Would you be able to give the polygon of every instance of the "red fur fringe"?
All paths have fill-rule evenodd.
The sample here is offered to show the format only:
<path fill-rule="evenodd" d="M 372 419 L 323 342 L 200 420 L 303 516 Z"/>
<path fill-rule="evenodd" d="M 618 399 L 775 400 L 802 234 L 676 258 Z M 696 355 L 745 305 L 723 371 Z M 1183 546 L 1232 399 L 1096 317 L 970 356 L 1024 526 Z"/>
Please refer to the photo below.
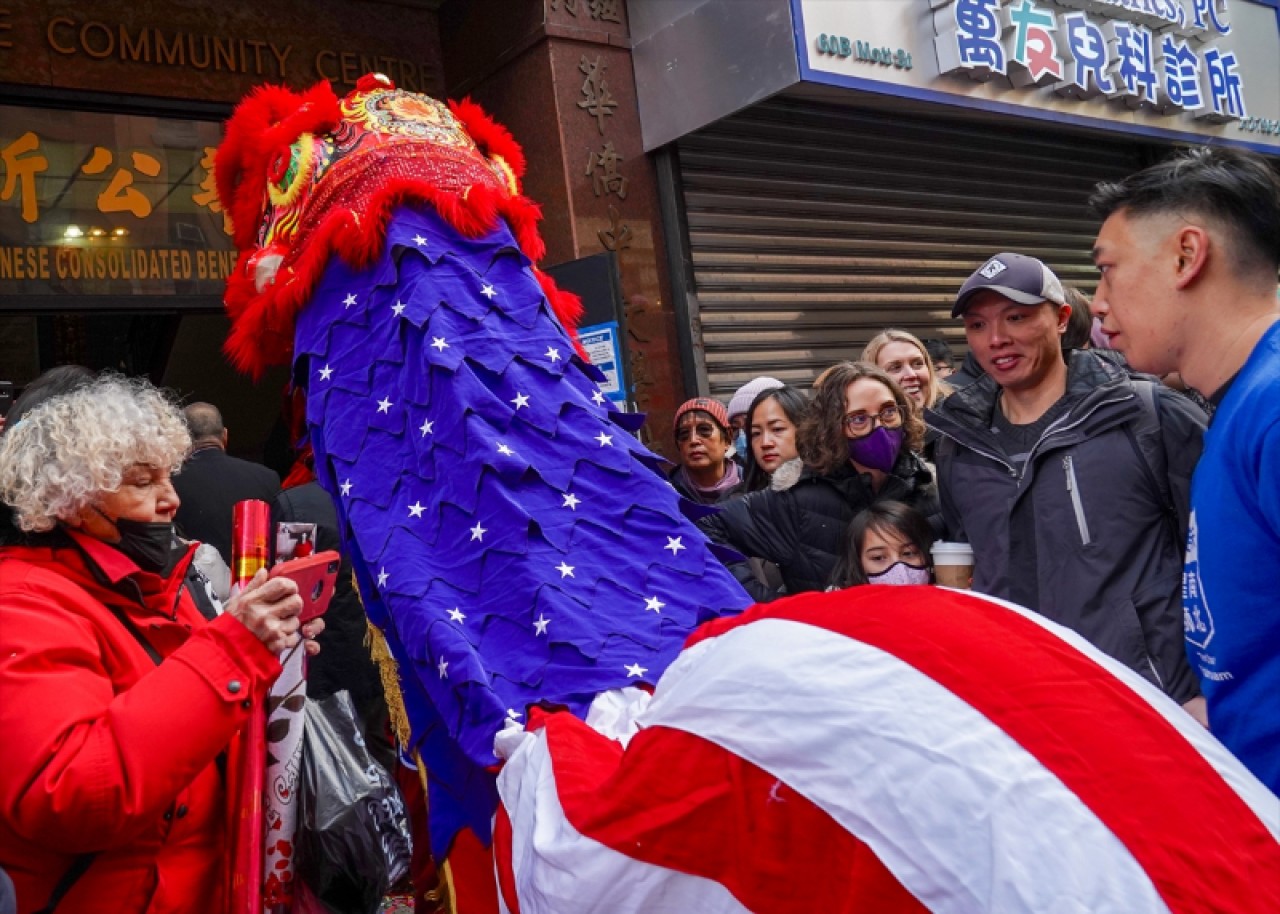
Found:
<path fill-rule="evenodd" d="M 518 179 L 522 179 L 526 170 L 526 161 L 522 149 L 507 129 L 496 122 L 484 112 L 482 108 L 468 97 L 458 101 L 451 101 L 447 103 L 450 110 L 461 123 L 485 157 L 500 156 L 512 170 Z"/>
<path fill-rule="evenodd" d="M 327 82 L 321 82 L 300 94 L 281 86 L 263 85 L 256 88 L 238 105 L 226 125 L 226 136 L 218 148 L 215 160 L 215 178 L 219 198 L 232 222 L 234 242 L 243 251 L 253 244 L 264 212 L 269 164 L 272 158 L 304 133 L 323 133 L 333 130 L 341 120 L 340 102 Z"/>
<path fill-rule="evenodd" d="M 258 378 L 268 366 L 290 360 L 295 318 L 311 297 L 331 256 L 338 254 L 355 269 L 365 268 L 381 255 L 391 213 L 405 204 L 428 204 L 465 237 L 479 237 L 505 219 L 523 253 L 536 264 L 545 256 L 545 245 L 537 229 L 541 208 L 521 195 L 511 196 L 488 186 L 474 185 L 462 196 L 414 179 L 394 179 L 371 198 L 361 213 L 341 208 L 328 214 L 311 234 L 304 249 L 282 266 L 272 286 L 258 294 L 248 267 L 264 209 L 269 163 L 304 132 L 324 133 L 335 128 L 341 119 L 340 102 L 325 81 L 300 94 L 278 86 L 260 86 L 237 106 L 217 154 L 215 172 L 219 197 L 232 220 L 235 244 L 242 252 L 227 285 L 225 304 L 233 326 L 223 349 L 235 367 Z M 511 134 L 468 98 L 448 105 L 486 156 L 500 156 L 519 179 L 524 173 L 527 160 Z M 583 309 L 578 297 L 559 290 L 549 276 L 535 269 L 535 274 L 556 315 L 578 346 L 574 331 Z"/>
<path fill-rule="evenodd" d="M 427 204 L 464 236 L 477 237 L 490 231 L 505 219 L 523 253 L 536 263 L 545 255 L 545 246 L 537 230 L 541 209 L 525 197 L 511 197 L 486 186 L 473 186 L 464 197 L 415 180 L 397 179 L 373 196 L 362 214 L 342 209 L 329 214 L 312 234 L 302 252 L 278 273 L 274 285 L 257 295 L 247 269 L 249 254 L 242 254 L 227 287 L 226 304 L 233 326 L 223 350 L 236 368 L 258 378 L 269 365 L 287 362 L 291 355 L 295 318 L 311 297 L 332 255 L 337 254 L 355 269 L 365 269 L 382 254 L 388 223 L 394 210 L 402 205 Z M 558 319 L 576 340 L 574 329 L 583 309 L 577 296 L 559 290 L 545 273 L 534 271 Z"/>

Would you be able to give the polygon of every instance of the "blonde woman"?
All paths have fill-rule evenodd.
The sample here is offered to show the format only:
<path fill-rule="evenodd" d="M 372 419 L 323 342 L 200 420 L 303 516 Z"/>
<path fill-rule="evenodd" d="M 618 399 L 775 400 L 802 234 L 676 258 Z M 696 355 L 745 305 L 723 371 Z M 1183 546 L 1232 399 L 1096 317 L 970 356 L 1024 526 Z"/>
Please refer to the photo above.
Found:
<path fill-rule="evenodd" d="M 888 329 L 875 336 L 863 350 L 860 360 L 876 365 L 888 374 L 914 402 L 920 410 L 931 408 L 950 392 L 950 388 L 937 375 L 931 358 L 924 344 L 911 333 L 896 329 Z"/>

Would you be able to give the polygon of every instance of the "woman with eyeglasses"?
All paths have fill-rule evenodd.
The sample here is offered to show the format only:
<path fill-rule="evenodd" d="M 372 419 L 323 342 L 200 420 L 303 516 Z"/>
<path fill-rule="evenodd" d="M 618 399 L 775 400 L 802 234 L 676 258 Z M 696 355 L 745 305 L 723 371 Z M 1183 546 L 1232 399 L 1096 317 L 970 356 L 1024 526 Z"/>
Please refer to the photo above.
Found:
<path fill-rule="evenodd" d="M 677 409 L 673 429 L 680 463 L 668 479 L 682 495 L 699 504 L 717 504 L 742 490 L 741 471 L 731 455 L 733 436 L 725 407 L 715 399 L 699 397 L 687 401 Z"/>
<path fill-rule="evenodd" d="M 799 428 L 799 451 L 807 467 L 796 484 L 787 490 L 764 489 L 725 503 L 719 513 L 699 522 L 708 535 L 746 555 L 761 558 L 778 565 L 788 593 L 824 590 L 845 548 L 845 534 L 855 514 L 884 498 L 908 504 L 929 517 L 937 514 L 937 492 L 931 471 L 916 454 L 924 435 L 924 424 L 917 406 L 882 370 L 870 364 L 844 362 L 832 367 L 823 375 Z M 744 563 L 739 578 L 757 601 L 774 597 L 755 586 Z"/>

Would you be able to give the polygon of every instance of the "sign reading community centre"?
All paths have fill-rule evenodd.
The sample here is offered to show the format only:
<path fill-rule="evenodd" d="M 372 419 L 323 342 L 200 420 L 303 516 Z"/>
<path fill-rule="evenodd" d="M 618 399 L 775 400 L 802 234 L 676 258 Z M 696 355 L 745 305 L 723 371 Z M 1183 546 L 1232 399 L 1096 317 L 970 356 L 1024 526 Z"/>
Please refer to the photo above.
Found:
<path fill-rule="evenodd" d="M 1175 139 L 1220 138 L 1280 152 L 1280 9 L 1260 0 L 797 0 L 805 47 L 800 54 L 810 80 L 866 88 L 869 82 L 886 84 L 880 91 L 1087 125 L 1106 126 Z"/>

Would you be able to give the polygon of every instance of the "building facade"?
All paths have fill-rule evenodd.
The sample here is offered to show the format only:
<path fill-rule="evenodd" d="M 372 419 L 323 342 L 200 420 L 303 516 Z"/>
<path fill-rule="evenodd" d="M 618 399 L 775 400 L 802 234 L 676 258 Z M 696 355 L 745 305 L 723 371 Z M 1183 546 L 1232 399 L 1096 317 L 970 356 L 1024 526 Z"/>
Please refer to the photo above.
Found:
<path fill-rule="evenodd" d="M 1090 289 L 1095 278 L 1088 257 L 1095 227 L 1084 205 L 1093 183 L 1130 173 L 1182 143 L 1216 141 L 1280 154 L 1280 0 L 284 0 L 275 4 L 42 0 L 13 0 L 0 10 L 0 378 L 20 386 L 55 364 L 72 362 L 148 376 L 183 395 L 223 407 L 237 452 L 261 457 L 277 424 L 286 375 L 276 371 L 254 385 L 223 360 L 222 282 L 236 259 L 213 189 L 212 154 L 234 102 L 263 81 L 304 87 L 325 79 L 345 93 L 364 72 L 382 71 L 403 87 L 451 98 L 472 97 L 510 129 L 529 157 L 525 192 L 543 206 L 547 266 L 607 317 L 587 337 L 592 354 L 619 383 L 619 400 L 650 414 L 651 445 L 666 451 L 673 408 L 695 393 L 724 395 L 764 372 L 801 385 L 889 325 L 963 342 L 948 304 L 965 275 L 995 250 L 1015 249 L 1041 256 L 1068 281 Z"/>
<path fill-rule="evenodd" d="M 949 316 L 952 299 L 964 278 L 994 252 L 1013 249 L 1041 257 L 1069 282 L 1091 291 L 1097 279 L 1089 255 L 1096 229 L 1085 204 L 1096 181 L 1122 177 L 1187 143 L 1226 143 L 1280 155 L 1280 5 L 1273 0 L 702 0 L 631 1 L 632 31 L 644 144 L 656 156 L 673 233 L 667 237 L 681 345 L 693 387 L 723 397 L 750 377 L 767 373 L 804 386 L 834 360 L 856 357 L 869 337 L 891 325 L 963 346 L 963 331 Z"/>

